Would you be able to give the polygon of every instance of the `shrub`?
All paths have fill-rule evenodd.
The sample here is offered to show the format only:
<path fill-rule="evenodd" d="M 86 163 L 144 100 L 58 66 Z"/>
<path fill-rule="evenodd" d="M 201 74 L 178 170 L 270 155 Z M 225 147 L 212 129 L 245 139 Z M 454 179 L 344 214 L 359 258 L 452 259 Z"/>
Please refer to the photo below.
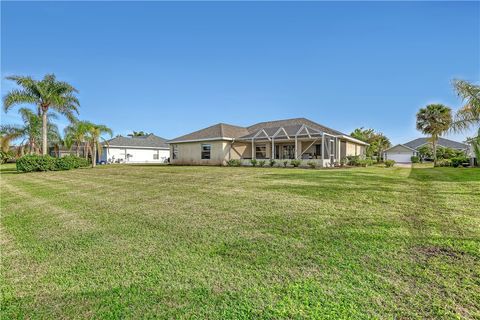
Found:
<path fill-rule="evenodd" d="M 370 166 L 374 164 L 374 161 L 371 159 L 362 159 L 357 161 L 357 166 L 365 167 Z"/>
<path fill-rule="evenodd" d="M 257 161 L 256 159 L 251 159 L 250 162 L 253 167 L 256 167 L 258 162 Z"/>
<path fill-rule="evenodd" d="M 452 166 L 452 160 L 450 159 L 440 159 L 439 161 L 438 159 L 436 166 L 439 167 L 447 167 Z"/>
<path fill-rule="evenodd" d="M 48 155 L 25 155 L 17 160 L 16 165 L 18 171 L 24 172 L 45 171 L 69 170 L 74 168 L 87 167 L 90 165 L 89 161 L 83 158 L 78 157 L 70 155 L 60 158 L 55 158 Z"/>
<path fill-rule="evenodd" d="M 315 169 L 317 165 L 318 164 L 314 161 L 308 161 L 307 164 L 310 168 Z"/>
<path fill-rule="evenodd" d="M 393 167 L 395 163 L 395 161 L 393 160 L 385 160 L 385 162 L 384 162 L 386 167 Z"/>
<path fill-rule="evenodd" d="M 290 162 L 293 167 L 298 167 L 301 163 L 301 161 L 297 159 L 293 159 L 295 160 L 291 160 L 291 162 Z"/>
<path fill-rule="evenodd" d="M 231 159 L 227 161 L 227 166 L 234 167 L 239 167 L 241 165 L 241 161 L 238 159 Z"/>
<path fill-rule="evenodd" d="M 359 156 L 347 156 L 346 159 L 347 164 L 353 166 L 357 166 L 359 165 L 359 161 L 361 160 Z"/>
<path fill-rule="evenodd" d="M 417 156 L 412 156 L 411 158 L 411 162 L 414 163 L 420 163 L 420 158 Z"/>
<path fill-rule="evenodd" d="M 347 163 L 348 165 L 348 159 L 345 157 L 341 159 L 340 162 L 340 166 L 342 167 L 346 165 Z"/>
<path fill-rule="evenodd" d="M 269 162 L 270 167 L 274 167 L 276 162 L 274 159 L 271 159 Z"/>
<path fill-rule="evenodd" d="M 457 167 L 461 166 L 465 163 L 468 163 L 469 161 L 469 159 L 465 156 L 458 156 L 451 159 L 450 158 L 452 167 Z"/>
<path fill-rule="evenodd" d="M 266 161 L 264 160 L 260 160 L 259 162 L 258 160 L 258 164 L 261 168 L 262 167 L 265 165 Z"/>
<path fill-rule="evenodd" d="M 283 166 L 286 167 L 287 167 L 288 163 L 288 160 L 284 160 L 283 162 Z"/>
<path fill-rule="evenodd" d="M 15 160 L 15 156 L 14 152 L 10 151 L 4 152 L 6 151 L 0 151 L 0 163 L 3 164 L 7 162 L 9 162 Z"/>

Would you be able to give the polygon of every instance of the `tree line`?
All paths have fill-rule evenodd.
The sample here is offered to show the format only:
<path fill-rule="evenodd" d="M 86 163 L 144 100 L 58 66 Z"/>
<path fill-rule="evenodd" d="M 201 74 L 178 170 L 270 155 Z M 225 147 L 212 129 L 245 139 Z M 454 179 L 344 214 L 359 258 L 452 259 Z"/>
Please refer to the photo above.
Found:
<path fill-rule="evenodd" d="M 111 129 L 104 125 L 78 119 L 80 104 L 77 94 L 78 90 L 67 82 L 57 80 L 55 74 L 47 74 L 40 81 L 28 76 L 10 76 L 5 78 L 16 83 L 19 88 L 10 90 L 3 98 L 3 111 L 8 112 L 16 106 L 23 105 L 31 105 L 33 109 L 22 107 L 18 111 L 24 124 L 18 125 L 11 125 L 5 124 L 0 127 L 2 152 L 9 152 L 10 142 L 14 140 L 22 139 L 18 150 L 21 156 L 26 153 L 47 155 L 49 144 L 55 148 L 63 145 L 70 149 L 75 144 L 78 157 L 81 144 L 84 146 L 84 157 L 91 156 L 92 166 L 96 165 L 96 155 L 101 152 L 100 139 L 103 134 L 113 134 Z M 53 122 L 60 115 L 66 117 L 70 123 L 65 129 L 63 140 L 57 126 Z"/>

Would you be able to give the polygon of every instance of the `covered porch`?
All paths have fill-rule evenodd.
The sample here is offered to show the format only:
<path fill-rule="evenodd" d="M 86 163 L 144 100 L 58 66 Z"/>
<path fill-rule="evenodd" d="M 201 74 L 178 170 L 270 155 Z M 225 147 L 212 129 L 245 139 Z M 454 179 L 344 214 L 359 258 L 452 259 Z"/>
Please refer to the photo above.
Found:
<path fill-rule="evenodd" d="M 315 161 L 319 167 L 328 167 L 340 162 L 341 154 L 341 144 L 340 139 L 332 135 L 310 127 L 305 125 L 297 126 L 270 128 L 263 129 L 249 136 L 238 140 L 238 143 L 243 143 L 245 149 L 242 153 L 241 159 L 246 160 L 254 159 L 263 160 L 268 160 L 272 159 L 277 160 L 288 160 Z"/>

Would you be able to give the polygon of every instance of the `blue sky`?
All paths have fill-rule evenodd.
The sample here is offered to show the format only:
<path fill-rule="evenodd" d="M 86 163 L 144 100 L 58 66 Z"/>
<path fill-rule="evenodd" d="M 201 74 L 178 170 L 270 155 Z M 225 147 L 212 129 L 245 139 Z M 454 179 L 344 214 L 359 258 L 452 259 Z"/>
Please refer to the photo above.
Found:
<path fill-rule="evenodd" d="M 242 125 L 249 125 L 256 122 L 294 117 L 305 117 L 347 133 L 361 126 L 384 132 L 396 144 L 420 136 L 415 129 L 415 115 L 419 108 L 429 103 L 443 103 L 455 109 L 461 106 L 451 87 L 451 79 L 458 78 L 479 82 L 480 75 L 480 2 L 474 2 L 245 2 L 73 2 L 1 2 L 1 54 L 2 96 L 15 86 L 2 78 L 12 74 L 40 76 L 52 72 L 59 78 L 70 82 L 80 90 L 81 111 L 80 118 L 108 125 L 118 134 L 142 130 L 171 138 L 220 122 Z M 15 108 L 7 114 L 1 113 L 2 123 L 19 121 Z M 449 136 L 461 140 L 465 135 Z M 67 122 L 61 119 L 61 128 Z"/>

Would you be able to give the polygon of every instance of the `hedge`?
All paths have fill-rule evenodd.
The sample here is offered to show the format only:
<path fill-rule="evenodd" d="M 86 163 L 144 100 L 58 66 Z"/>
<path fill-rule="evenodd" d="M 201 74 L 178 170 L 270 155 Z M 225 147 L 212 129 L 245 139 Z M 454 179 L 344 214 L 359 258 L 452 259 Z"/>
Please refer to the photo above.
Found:
<path fill-rule="evenodd" d="M 66 156 L 61 158 L 57 158 L 46 155 L 26 155 L 16 160 L 16 165 L 17 171 L 23 172 L 46 171 L 51 171 L 68 170 L 76 168 L 84 167 L 88 167 L 90 165 L 89 161 L 83 158 L 78 157 L 71 155 Z"/>

